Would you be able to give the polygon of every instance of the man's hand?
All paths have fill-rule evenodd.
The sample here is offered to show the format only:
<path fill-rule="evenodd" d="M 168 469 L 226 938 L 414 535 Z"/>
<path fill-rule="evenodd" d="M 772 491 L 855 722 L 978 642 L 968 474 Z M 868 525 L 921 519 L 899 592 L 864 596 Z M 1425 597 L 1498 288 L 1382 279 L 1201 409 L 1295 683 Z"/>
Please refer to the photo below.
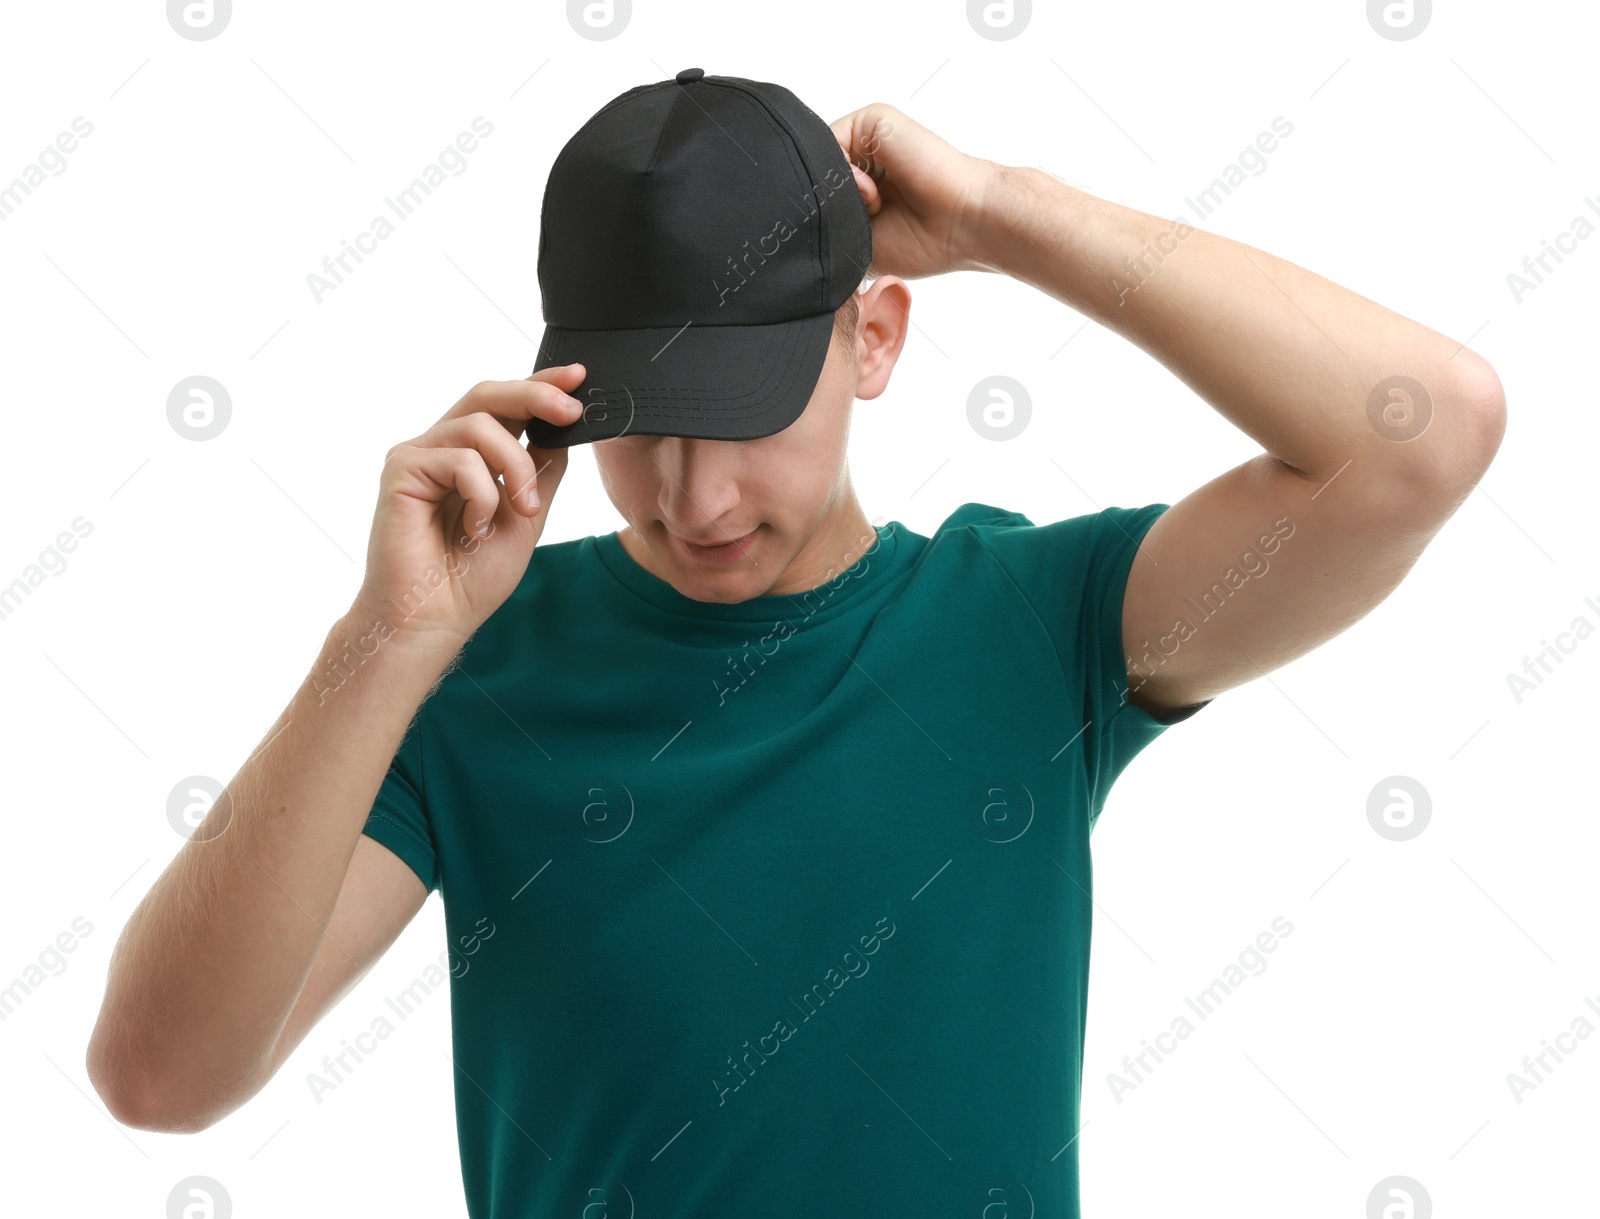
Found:
<path fill-rule="evenodd" d="M 869 272 L 875 276 L 889 274 L 908 280 L 958 270 L 988 270 L 978 250 L 977 234 L 985 193 L 1004 168 L 995 163 L 966 155 L 892 106 L 874 102 L 839 119 L 830 125 L 854 171 L 855 182 L 872 218 L 873 260 Z"/>
<path fill-rule="evenodd" d="M 521 444 L 530 417 L 568 425 L 581 415 L 581 406 L 568 392 L 581 383 L 586 372 L 580 363 L 543 369 L 520 381 L 480 381 L 425 433 L 390 449 L 380 477 L 379 500 L 369 539 L 366 574 L 355 604 L 363 620 L 388 620 L 394 635 L 441 642 L 456 650 L 508 598 L 525 573 L 545 524 L 543 509 L 554 496 L 567 466 L 568 451 Z"/>

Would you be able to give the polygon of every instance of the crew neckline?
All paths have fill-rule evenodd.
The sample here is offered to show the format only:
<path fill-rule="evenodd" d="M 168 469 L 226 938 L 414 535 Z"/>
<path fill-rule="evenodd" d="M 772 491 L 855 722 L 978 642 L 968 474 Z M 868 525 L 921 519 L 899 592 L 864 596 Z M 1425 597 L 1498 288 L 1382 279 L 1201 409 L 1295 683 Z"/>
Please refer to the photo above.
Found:
<path fill-rule="evenodd" d="M 765 594 L 736 603 L 703 602 L 687 596 L 639 564 L 624 548 L 616 531 L 594 537 L 595 549 L 605 568 L 620 584 L 657 609 L 677 616 L 715 621 L 766 622 L 801 619 L 810 624 L 831 617 L 885 583 L 902 565 L 910 549 L 899 541 L 906 527 L 897 520 L 875 527 L 879 541 L 857 559 L 856 563 L 809 590 L 788 594 Z"/>

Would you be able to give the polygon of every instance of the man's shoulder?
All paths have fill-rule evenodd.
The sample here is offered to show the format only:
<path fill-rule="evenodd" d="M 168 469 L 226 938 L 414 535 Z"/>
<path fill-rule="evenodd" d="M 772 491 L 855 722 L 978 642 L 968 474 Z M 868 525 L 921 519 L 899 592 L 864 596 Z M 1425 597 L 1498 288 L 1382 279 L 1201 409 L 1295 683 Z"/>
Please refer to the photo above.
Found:
<path fill-rule="evenodd" d="M 1120 509 L 1104 510 L 1076 515 L 1038 524 L 1021 511 L 980 502 L 967 502 L 952 511 L 940 525 L 933 536 L 948 535 L 953 538 L 965 537 L 996 553 L 1029 552 L 1042 548 L 1058 554 L 1086 549 L 1097 537 L 1099 531 Z"/>
<path fill-rule="evenodd" d="M 1007 548 L 1045 546 L 1050 548 L 1085 549 L 1109 544 L 1108 536 L 1130 537 L 1133 529 L 1145 527 L 1169 505 L 1163 503 L 1106 507 L 1037 524 L 1022 512 L 981 503 L 968 502 L 955 509 L 939 528 L 939 532 L 966 530 L 987 543 Z"/>
<path fill-rule="evenodd" d="M 1017 511 L 980 502 L 969 501 L 952 510 L 936 529 L 934 536 L 967 528 L 971 526 L 1000 526 L 1031 525 L 1029 518 Z"/>

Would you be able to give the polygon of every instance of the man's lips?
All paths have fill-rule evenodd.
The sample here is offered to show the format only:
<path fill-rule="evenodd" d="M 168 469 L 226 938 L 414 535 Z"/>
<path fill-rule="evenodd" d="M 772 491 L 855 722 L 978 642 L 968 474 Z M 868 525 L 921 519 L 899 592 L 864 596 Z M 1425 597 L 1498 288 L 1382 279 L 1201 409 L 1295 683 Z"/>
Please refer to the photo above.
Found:
<path fill-rule="evenodd" d="M 744 535 L 714 543 L 697 543 L 669 531 L 669 535 L 688 556 L 704 561 L 732 561 L 743 556 L 759 531 L 759 525 Z"/>

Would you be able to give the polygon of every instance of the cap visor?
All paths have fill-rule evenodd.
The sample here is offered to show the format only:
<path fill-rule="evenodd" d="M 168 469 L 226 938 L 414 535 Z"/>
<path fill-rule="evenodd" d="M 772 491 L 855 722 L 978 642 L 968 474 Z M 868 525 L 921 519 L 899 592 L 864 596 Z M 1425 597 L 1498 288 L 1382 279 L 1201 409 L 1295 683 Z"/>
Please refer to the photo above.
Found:
<path fill-rule="evenodd" d="M 584 405 L 583 417 L 568 426 L 534 418 L 526 429 L 529 441 L 538 447 L 563 448 L 629 434 L 665 435 L 724 440 L 756 439 L 783 430 L 804 412 L 825 363 L 834 317 L 826 312 L 808 317 L 763 325 L 663 327 L 620 330 L 578 330 L 547 324 L 534 371 L 574 363 L 584 364 L 585 380 L 572 392 Z"/>

